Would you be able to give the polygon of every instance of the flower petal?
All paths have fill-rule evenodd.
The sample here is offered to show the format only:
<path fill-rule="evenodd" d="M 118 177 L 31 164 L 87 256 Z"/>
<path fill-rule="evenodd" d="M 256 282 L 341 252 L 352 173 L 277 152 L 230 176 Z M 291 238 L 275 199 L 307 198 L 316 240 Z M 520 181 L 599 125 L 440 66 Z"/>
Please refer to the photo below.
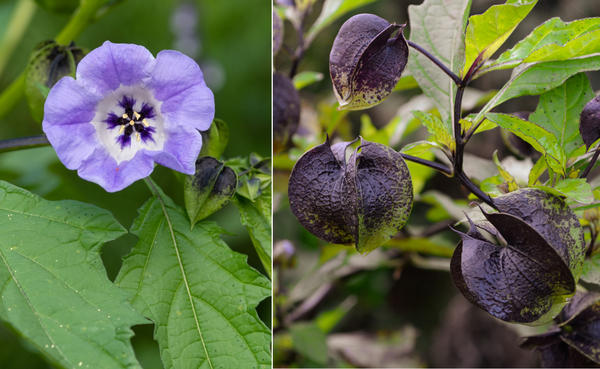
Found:
<path fill-rule="evenodd" d="M 93 50 L 80 61 L 77 67 L 76 78 L 90 89 L 94 89 L 100 93 L 105 94 L 117 88 L 121 85 L 131 85 L 143 82 L 144 79 L 148 78 L 155 63 L 153 55 L 145 48 L 141 46 L 133 44 L 117 44 L 106 41 L 103 45 Z"/>
<path fill-rule="evenodd" d="M 147 86 L 152 89 L 157 100 L 162 101 L 161 112 L 170 122 L 179 126 L 184 125 L 193 127 L 199 130 L 207 130 L 212 122 L 215 110 L 213 93 L 205 84 L 201 69 L 193 59 L 179 52 L 171 50 L 163 50 L 157 56 L 155 66 L 151 73 L 151 78 Z"/>
<path fill-rule="evenodd" d="M 71 77 L 64 77 L 53 87 L 49 93 L 44 106 L 44 116 L 42 127 L 49 141 L 54 148 L 61 162 L 69 169 L 77 169 L 83 161 L 87 159 L 99 144 L 96 135 L 94 126 L 90 123 L 95 113 L 95 108 L 101 97 L 94 93 L 87 90 Z"/>
<path fill-rule="evenodd" d="M 195 163 L 202 146 L 202 138 L 200 133 L 196 129 L 182 130 L 180 129 L 167 132 L 168 135 L 163 150 L 158 152 L 147 152 L 153 156 L 154 160 L 159 164 L 192 176 L 195 172 Z"/>
<path fill-rule="evenodd" d="M 134 182 L 148 176 L 152 173 L 154 166 L 153 160 L 143 149 L 135 155 L 131 160 L 125 161 L 119 164 L 112 158 L 104 148 L 97 148 L 89 159 L 82 163 L 78 171 L 78 175 L 84 179 L 98 184 L 104 188 L 107 192 L 114 192 L 119 191 L 127 187 Z"/>

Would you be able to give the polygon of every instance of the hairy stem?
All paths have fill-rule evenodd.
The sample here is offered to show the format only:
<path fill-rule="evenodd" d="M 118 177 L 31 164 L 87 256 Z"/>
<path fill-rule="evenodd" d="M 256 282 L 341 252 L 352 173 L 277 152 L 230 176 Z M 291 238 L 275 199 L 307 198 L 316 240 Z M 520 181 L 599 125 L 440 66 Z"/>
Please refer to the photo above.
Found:
<path fill-rule="evenodd" d="M 32 148 L 49 145 L 49 142 L 44 134 L 39 136 L 25 137 L 21 138 L 17 138 L 5 140 L 0 141 L 0 153 Z"/>
<path fill-rule="evenodd" d="M 587 178 L 591 170 L 594 166 L 600 154 L 600 145 L 596 150 L 588 165 L 582 173 L 581 172 L 580 178 Z"/>
<path fill-rule="evenodd" d="M 419 45 L 409 40 L 407 42 L 409 46 L 413 48 L 421 53 L 429 59 L 441 69 L 445 73 L 459 86 L 462 82 L 461 78 L 454 73 L 442 62 L 433 55 Z"/>

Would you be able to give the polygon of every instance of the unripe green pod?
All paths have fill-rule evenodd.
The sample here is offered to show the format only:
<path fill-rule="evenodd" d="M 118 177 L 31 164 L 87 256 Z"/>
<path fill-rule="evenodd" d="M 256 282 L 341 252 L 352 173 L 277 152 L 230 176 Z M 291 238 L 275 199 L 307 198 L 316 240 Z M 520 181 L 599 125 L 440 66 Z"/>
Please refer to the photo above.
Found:
<path fill-rule="evenodd" d="M 184 185 L 184 194 L 185 206 L 192 225 L 219 210 L 227 204 L 235 193 L 237 185 L 237 176 L 233 170 L 214 158 L 207 156 L 202 156 L 196 162 L 196 173 L 192 176 L 187 176 Z"/>
<path fill-rule="evenodd" d="M 41 122 L 43 117 L 43 111 L 45 100 L 51 87 L 64 76 L 75 76 L 76 67 L 80 60 L 84 57 L 84 53 L 82 49 L 76 47 L 72 44 L 68 46 L 60 45 L 53 41 L 47 41 L 40 44 L 33 53 L 25 70 L 25 92 L 28 104 L 32 115 L 35 120 Z"/>

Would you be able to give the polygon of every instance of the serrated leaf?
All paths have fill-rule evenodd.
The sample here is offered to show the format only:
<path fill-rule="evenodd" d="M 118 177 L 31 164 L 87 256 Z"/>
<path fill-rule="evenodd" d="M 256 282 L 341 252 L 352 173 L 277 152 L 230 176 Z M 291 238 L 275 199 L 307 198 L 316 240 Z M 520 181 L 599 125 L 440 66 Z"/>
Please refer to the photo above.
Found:
<path fill-rule="evenodd" d="M 478 15 L 474 15 L 469 18 L 469 24 L 466 31 L 465 42 L 465 61 L 463 73 L 464 77 L 475 62 L 481 63 L 491 57 L 506 40 L 511 34 L 520 22 L 526 17 L 537 2 L 537 0 L 507 0 L 505 4 L 491 6 L 485 13 Z"/>
<path fill-rule="evenodd" d="M 522 63 L 524 59 L 534 52 L 540 55 L 537 51 L 547 46 L 554 45 L 558 45 L 562 46 L 582 35 L 599 28 L 600 26 L 600 18 L 587 18 L 565 23 L 559 18 L 552 18 L 536 28 L 525 38 L 512 48 L 502 53 L 498 59 L 488 65 L 483 67 L 478 73 L 479 75 L 494 70 L 513 68 Z"/>
<path fill-rule="evenodd" d="M 515 69 L 510 79 L 480 111 L 474 119 L 474 121 L 478 121 L 493 108 L 504 102 L 516 97 L 527 95 L 537 95 L 548 91 L 561 85 L 570 77 L 581 72 L 596 70 L 600 69 L 600 55 L 562 61 L 527 64 Z"/>
<path fill-rule="evenodd" d="M 539 126 L 529 121 L 524 120 L 512 115 L 497 113 L 488 113 L 485 117 L 503 128 L 513 133 L 525 141 L 533 146 L 536 150 L 545 155 L 548 161 L 548 165 L 556 172 L 564 174 L 565 172 L 566 159 L 562 150 L 557 140 L 550 132 Z"/>
<path fill-rule="evenodd" d="M 442 122 L 437 116 L 429 113 L 425 113 L 420 111 L 413 111 L 413 115 L 424 125 L 432 136 L 434 141 L 449 148 L 450 150 L 454 150 L 455 144 L 450 127 Z"/>
<path fill-rule="evenodd" d="M 564 151 L 567 158 L 570 158 L 575 150 L 584 144 L 583 143 L 579 130 L 580 115 L 587 102 L 594 98 L 594 94 L 587 76 L 583 73 L 579 73 L 570 78 L 563 84 L 541 95 L 535 112 L 529 116 L 529 120 L 543 127 L 552 133 L 557 139 L 559 145 Z"/>
<path fill-rule="evenodd" d="M 0 181 L 0 277 L 2 281 L 0 308 L 0 317 L 37 347 L 50 361 L 66 368 L 141 368 L 136 359 L 129 340 L 133 333 L 129 326 L 146 323 L 145 319 L 133 309 L 127 301 L 127 296 L 108 280 L 100 256 L 100 249 L 103 243 L 117 238 L 126 232 L 109 212 L 91 205 L 73 201 L 48 201 L 6 182 Z"/>
<path fill-rule="evenodd" d="M 528 181 L 528 186 L 533 186 L 538 180 L 547 168 L 547 164 L 543 157 L 537 160 L 537 161 L 532 168 L 529 174 Z"/>
<path fill-rule="evenodd" d="M 255 249 L 263 266 L 269 277 L 272 275 L 271 266 L 271 198 L 270 191 L 265 191 L 254 203 L 247 199 L 241 196 L 236 196 L 234 202 L 238 209 L 240 214 L 241 223 L 245 226 L 250 236 Z M 261 203 L 269 205 L 264 207 L 260 207 Z"/>
<path fill-rule="evenodd" d="M 140 239 L 126 259 L 116 280 L 119 286 L 131 293 L 132 305 L 155 323 L 155 337 L 158 343 L 165 368 L 270 368 L 270 334 L 268 328 L 259 319 L 255 310 L 255 305 L 270 294 L 270 285 L 268 279 L 247 265 L 245 256 L 234 252 L 220 239 L 222 229 L 212 222 L 200 221 L 192 231 L 185 212 L 150 181 L 154 196 L 141 207 L 131 230 Z"/>
<path fill-rule="evenodd" d="M 351 11 L 361 6 L 374 2 L 376 0 L 325 0 L 319 15 L 308 31 L 306 37 L 308 43 L 310 43 L 319 32 L 324 28 L 346 13 Z"/>
<path fill-rule="evenodd" d="M 425 0 L 420 6 L 410 5 L 408 9 L 411 33 L 410 40 L 418 44 L 444 63 L 457 75 L 462 69 L 464 60 L 464 32 L 471 5 L 471 0 L 455 0 L 451 1 L 437 0 Z M 451 122 L 451 114 L 454 103 L 456 85 L 451 79 L 425 56 L 417 52 L 410 51 L 407 68 L 411 75 L 415 78 L 423 92 L 433 100 L 439 111 L 443 121 L 450 126 Z"/>

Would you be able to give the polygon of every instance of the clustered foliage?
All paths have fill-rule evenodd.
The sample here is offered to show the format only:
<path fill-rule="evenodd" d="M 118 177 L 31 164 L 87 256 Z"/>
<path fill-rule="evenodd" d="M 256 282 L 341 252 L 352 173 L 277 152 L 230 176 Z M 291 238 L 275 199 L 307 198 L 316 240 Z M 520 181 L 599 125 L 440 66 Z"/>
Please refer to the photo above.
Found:
<path fill-rule="evenodd" d="M 408 7 L 410 39 L 404 39 L 405 27 L 372 14 L 359 14 L 348 18 L 339 29 L 330 49 L 329 66 L 333 94 L 338 102 L 327 109 L 317 107 L 317 119 L 321 126 L 306 134 L 315 113 L 304 107 L 296 120 L 299 98 L 290 103 L 291 92 L 278 81 L 285 78 L 280 69 L 274 76 L 274 130 L 287 141 L 275 159 L 275 170 L 290 170 L 287 193 L 291 211 L 306 230 L 328 243 L 353 245 L 360 254 L 399 246 L 402 251 L 435 254 L 434 247 L 411 247 L 416 241 L 399 242 L 412 232 L 402 229 L 407 222 L 414 200 L 424 201 L 423 186 L 434 170 L 443 173 L 446 181 L 459 181 L 480 203 L 454 218 L 452 229 L 461 237 L 448 264 L 453 281 L 466 299 L 496 318 L 513 323 L 548 326 L 551 321 L 557 323 L 544 335 L 526 338 L 523 345 L 540 351 L 543 366 L 600 365 L 600 298 L 592 291 L 600 288 L 599 248 L 596 243 L 600 194 L 591 175 L 600 151 L 600 106 L 585 72 L 600 70 L 598 38 L 600 34 L 600 18 L 588 18 L 567 23 L 555 17 L 538 26 L 527 37 L 494 59 L 494 55 L 536 4 L 538 0 L 509 0 L 470 17 L 471 1 L 425 0 L 421 5 Z M 309 72 L 297 73 L 299 63 L 318 31 L 335 19 L 369 1 L 325 1 L 313 26 L 305 27 L 316 4 L 310 1 L 278 2 L 274 25 L 275 52 L 284 48 L 282 19 L 288 19 L 295 33 L 296 50 L 289 48 L 290 77 L 297 89 L 303 88 Z M 491 167 L 495 174 L 471 175 L 472 166 L 464 149 L 473 136 L 497 127 L 501 128 L 508 146 L 522 157 L 526 175 L 517 172 L 518 167 L 494 153 Z M 361 117 L 360 137 L 352 141 L 344 140 L 356 130 L 343 130 L 348 110 L 370 109 L 398 91 L 419 88 L 426 97 L 422 104 L 399 109 L 397 118 L 386 124 L 373 124 L 367 114 Z M 307 283 L 301 279 L 288 297 L 283 285 L 275 289 L 279 294 L 279 328 L 291 330 L 294 350 L 323 365 L 329 359 L 308 354 L 301 337 L 294 333 L 298 314 L 314 307 L 324 294 L 306 293 L 306 302 L 295 306 L 294 294 Z M 489 72 L 511 68 L 512 76 L 496 91 L 487 95 L 470 87 L 473 81 Z M 504 102 L 526 95 L 539 95 L 539 102 L 534 112 L 506 113 L 492 110 Z M 401 139 L 421 124 L 431 134 L 427 140 L 407 143 Z M 282 274 L 291 267 L 285 258 L 275 262 Z M 438 200 L 435 205 L 448 211 L 449 206 Z M 327 340 L 332 355 L 334 344 Z M 468 223 L 468 231 L 458 230 Z"/>

